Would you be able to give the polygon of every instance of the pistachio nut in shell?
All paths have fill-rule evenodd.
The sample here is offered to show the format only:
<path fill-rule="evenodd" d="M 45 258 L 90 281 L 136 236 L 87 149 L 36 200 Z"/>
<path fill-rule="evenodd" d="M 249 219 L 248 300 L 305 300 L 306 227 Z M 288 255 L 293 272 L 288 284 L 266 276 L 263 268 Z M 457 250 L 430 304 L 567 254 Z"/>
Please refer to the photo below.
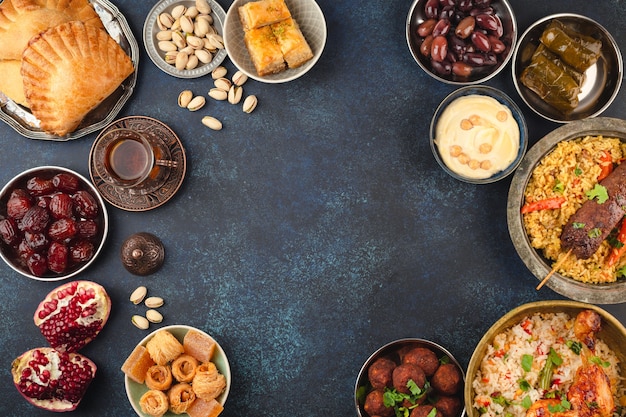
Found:
<path fill-rule="evenodd" d="M 205 64 L 209 63 L 213 60 L 213 55 L 208 51 L 204 49 L 199 49 L 194 51 L 194 53 L 197 57 L 199 61 Z"/>
<path fill-rule="evenodd" d="M 131 318 L 131 322 L 138 328 L 144 330 L 148 329 L 149 327 L 149 322 L 145 317 L 138 315 L 133 315 Z"/>
<path fill-rule="evenodd" d="M 222 128 L 222 123 L 217 119 L 213 117 L 209 116 L 204 116 L 202 119 L 202 124 L 203 124 L 213 130 L 221 130 Z"/>
<path fill-rule="evenodd" d="M 134 290 L 130 296 L 130 301 L 134 304 L 136 305 L 141 303 L 144 299 L 147 293 L 147 288 L 144 286 L 140 286 Z"/>
<path fill-rule="evenodd" d="M 185 69 L 189 60 L 189 55 L 183 52 L 179 52 L 177 55 L 176 59 L 175 64 L 176 69 L 181 70 L 181 71 Z"/>
<path fill-rule="evenodd" d="M 209 96 L 214 99 L 220 101 L 226 100 L 228 97 L 228 92 L 225 91 L 221 89 L 216 88 L 212 88 L 208 93 Z"/>
<path fill-rule="evenodd" d="M 211 13 L 211 8 L 207 0 L 196 0 L 195 4 L 197 9 L 201 14 L 206 14 L 204 15 Z"/>
<path fill-rule="evenodd" d="M 228 93 L 228 99 L 229 103 L 233 104 L 237 104 L 241 101 L 243 93 L 243 88 L 240 86 L 232 85 Z"/>
<path fill-rule="evenodd" d="M 200 109 L 205 105 L 206 101 L 204 97 L 202 96 L 196 96 L 188 103 L 187 108 L 188 110 L 192 111 L 196 111 Z"/>
<path fill-rule="evenodd" d="M 255 95 L 251 95 L 245 98 L 242 108 L 244 113 L 251 113 L 256 108 L 258 101 L 257 97 Z"/>
<path fill-rule="evenodd" d="M 183 108 L 187 107 L 191 101 L 193 97 L 193 94 L 191 90 L 184 90 L 179 94 L 178 101 L 178 105 Z"/>
<path fill-rule="evenodd" d="M 164 300 L 161 297 L 153 296 L 145 299 L 144 304 L 149 308 L 156 308 L 160 307 L 164 304 Z"/>
<path fill-rule="evenodd" d="M 227 73 L 227 69 L 223 66 L 218 66 L 212 71 L 211 75 L 214 80 L 225 77 Z"/>
<path fill-rule="evenodd" d="M 214 83 L 215 87 L 222 90 L 227 91 L 229 90 L 232 84 L 227 78 L 219 78 L 214 81 Z"/>
<path fill-rule="evenodd" d="M 196 68 L 199 64 L 199 60 L 197 56 L 194 54 L 190 55 L 189 56 L 188 61 L 186 66 L 185 67 L 186 70 L 192 70 Z"/>
<path fill-rule="evenodd" d="M 186 14 L 187 8 L 184 4 L 179 4 L 173 8 L 171 12 L 171 16 L 175 19 L 177 19 Z"/>
<path fill-rule="evenodd" d="M 150 309 L 146 311 L 146 315 L 145 315 L 148 321 L 152 323 L 160 323 L 163 321 L 163 317 L 161 313 L 156 310 L 152 309 Z"/>
<path fill-rule="evenodd" d="M 232 83 L 236 85 L 237 86 L 241 86 L 248 80 L 248 76 L 241 71 L 239 70 L 233 75 L 232 79 Z"/>

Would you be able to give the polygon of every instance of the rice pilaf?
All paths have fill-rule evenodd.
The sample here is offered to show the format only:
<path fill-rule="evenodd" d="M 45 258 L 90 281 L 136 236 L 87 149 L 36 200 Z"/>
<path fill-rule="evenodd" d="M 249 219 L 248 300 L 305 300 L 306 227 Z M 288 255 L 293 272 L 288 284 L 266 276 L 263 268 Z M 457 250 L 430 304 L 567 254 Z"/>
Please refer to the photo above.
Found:
<path fill-rule="evenodd" d="M 586 193 L 596 185 L 602 169 L 603 158 L 610 154 L 611 163 L 616 164 L 621 162 L 626 154 L 626 145 L 620 139 L 597 136 L 588 136 L 581 138 L 560 142 L 535 168 L 524 193 L 526 203 L 559 197 L 563 197 L 566 201 L 557 209 L 548 209 L 533 211 L 522 215 L 525 228 L 533 248 L 540 250 L 546 258 L 556 263 L 563 261 L 556 272 L 584 283 L 601 283 L 616 282 L 617 272 L 623 265 L 623 260 L 609 267 L 606 263 L 606 258 L 612 248 L 607 240 L 603 241 L 597 252 L 588 259 L 579 259 L 562 250 L 560 237 L 563 227 L 571 216 L 588 200 Z"/>
<path fill-rule="evenodd" d="M 481 417 L 525 417 L 529 404 L 543 398 L 549 391 L 539 388 L 539 380 L 541 372 L 545 365 L 551 348 L 564 360 L 554 371 L 551 390 L 566 393 L 573 381 L 576 371 L 582 364 L 582 358 L 568 346 L 568 342 L 577 341 L 573 328 L 575 319 L 564 313 L 537 313 L 523 319 L 511 328 L 495 336 L 480 364 L 479 370 L 472 381 L 472 386 L 475 394 L 473 405 L 480 413 Z M 620 405 L 624 396 L 624 390 L 618 365 L 619 359 L 602 340 L 597 339 L 594 354 L 609 365 L 603 369 L 609 378 L 616 405 Z M 623 407 L 617 407 L 616 415 L 623 415 Z M 528 364 L 528 358 L 532 356 L 532 364 Z"/>

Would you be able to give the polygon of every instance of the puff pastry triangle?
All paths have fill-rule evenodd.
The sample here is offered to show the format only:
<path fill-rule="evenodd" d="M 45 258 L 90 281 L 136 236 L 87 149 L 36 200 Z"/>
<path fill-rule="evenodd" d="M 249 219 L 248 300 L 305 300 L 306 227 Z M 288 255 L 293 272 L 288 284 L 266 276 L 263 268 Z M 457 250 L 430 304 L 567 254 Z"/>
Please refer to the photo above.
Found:
<path fill-rule="evenodd" d="M 41 121 L 41 129 L 49 133 L 63 136 L 75 130 L 86 115 L 116 90 L 119 86 L 134 70 L 131 60 L 116 42 L 104 30 L 75 21 L 62 24 L 45 31 L 33 38 L 23 53 L 21 72 L 23 77 L 24 93 L 33 115 Z"/>
<path fill-rule="evenodd" d="M 42 31 L 66 22 L 78 20 L 90 25 L 103 28 L 101 20 L 88 0 L 4 0 L 0 5 L 0 46 L 0 59 L 19 59 L 31 38 Z"/>

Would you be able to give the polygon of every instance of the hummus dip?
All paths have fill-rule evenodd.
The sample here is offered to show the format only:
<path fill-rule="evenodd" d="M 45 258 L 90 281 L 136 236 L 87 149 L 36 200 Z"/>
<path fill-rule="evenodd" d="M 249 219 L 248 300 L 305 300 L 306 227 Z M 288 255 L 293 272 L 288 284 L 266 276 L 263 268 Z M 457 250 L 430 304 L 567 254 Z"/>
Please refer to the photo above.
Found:
<path fill-rule="evenodd" d="M 464 177 L 474 179 L 485 179 L 507 168 L 516 158 L 520 144 L 520 129 L 509 108 L 492 97 L 474 94 L 461 97 L 451 102 L 442 113 L 436 125 L 435 142 L 444 163 L 454 172 Z"/>

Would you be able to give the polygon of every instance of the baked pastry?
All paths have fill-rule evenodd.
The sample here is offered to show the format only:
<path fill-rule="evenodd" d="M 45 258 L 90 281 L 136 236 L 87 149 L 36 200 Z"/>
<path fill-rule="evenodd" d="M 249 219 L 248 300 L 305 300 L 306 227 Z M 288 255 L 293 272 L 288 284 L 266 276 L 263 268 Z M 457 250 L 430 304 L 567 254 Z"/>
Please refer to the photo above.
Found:
<path fill-rule="evenodd" d="M 0 5 L 0 46 L 0 59 L 20 59 L 23 51 L 32 37 L 49 28 L 71 21 L 81 21 L 92 26 L 103 28 L 101 20 L 88 0 L 4 0 Z"/>
<path fill-rule="evenodd" d="M 211 361 L 216 345 L 212 338 L 193 329 L 186 333 L 183 339 L 183 345 L 185 353 L 192 356 L 201 363 Z"/>
<path fill-rule="evenodd" d="M 220 403 L 215 400 L 206 401 L 201 398 L 197 397 L 190 407 L 186 411 L 190 417 L 216 417 L 222 412 L 224 408 Z"/>
<path fill-rule="evenodd" d="M 125 361 L 122 366 L 121 369 L 129 378 L 140 384 L 143 384 L 145 380 L 146 374 L 149 368 L 154 365 L 154 361 L 151 359 L 147 350 L 144 346 L 138 345 Z"/>
<path fill-rule="evenodd" d="M 208 362 L 209 363 L 204 363 L 197 367 L 196 372 L 192 383 L 193 389 L 197 397 L 204 399 L 206 401 L 212 400 L 218 397 L 224 390 L 226 386 L 226 380 L 224 375 L 220 374 L 214 363 Z"/>
<path fill-rule="evenodd" d="M 164 392 L 157 390 L 149 390 L 141 396 L 139 404 L 143 412 L 153 417 L 161 417 L 168 411 L 169 407 L 168 398 Z"/>
<path fill-rule="evenodd" d="M 0 91 L 15 102 L 21 105 L 28 106 L 23 88 L 23 80 L 20 72 L 21 70 L 21 60 L 0 60 L 0 74 L 3 74 L 0 78 Z"/>
<path fill-rule="evenodd" d="M 245 31 L 246 30 L 256 29 L 291 17 L 290 12 L 285 3 L 284 0 L 260 0 L 246 3 L 238 8 L 239 17 Z"/>
<path fill-rule="evenodd" d="M 171 365 L 171 370 L 174 377 L 177 381 L 182 382 L 191 382 L 195 375 L 196 369 L 199 364 L 197 360 L 190 355 L 183 354 L 174 360 Z"/>
<path fill-rule="evenodd" d="M 170 367 L 166 365 L 154 365 L 150 367 L 146 373 L 145 379 L 145 383 L 149 389 L 153 390 L 157 390 L 164 391 L 170 388 L 173 381 L 172 375 L 172 371 Z"/>
<path fill-rule="evenodd" d="M 282 52 L 275 36 L 270 26 L 263 26 L 263 27 L 249 30 L 244 33 L 244 41 L 256 70 L 260 76 L 268 75 L 280 72 L 286 69 L 286 65 L 283 58 Z"/>
<path fill-rule="evenodd" d="M 289 68 L 296 68 L 302 65 L 313 57 L 312 51 L 308 43 L 302 33 L 296 21 L 292 18 L 289 18 L 271 25 L 272 31 L 276 38 L 284 59 Z"/>
<path fill-rule="evenodd" d="M 160 365 L 165 365 L 175 359 L 184 352 L 182 344 L 167 330 L 160 330 L 154 334 L 154 336 L 146 343 L 146 347 L 150 355 L 154 362 Z"/>
<path fill-rule="evenodd" d="M 188 409 L 195 400 L 196 396 L 190 384 L 184 383 L 180 383 L 171 387 L 168 393 L 169 407 L 170 411 L 176 414 L 181 414 L 187 411 Z"/>
<path fill-rule="evenodd" d="M 29 43 L 22 56 L 21 73 L 23 77 L 24 93 L 32 113 L 40 122 L 40 127 L 44 131 L 61 137 L 75 130 L 86 115 L 116 90 L 120 85 L 134 70 L 133 64 L 128 56 L 106 31 L 77 21 L 73 21 L 56 26 L 34 37 Z"/>

